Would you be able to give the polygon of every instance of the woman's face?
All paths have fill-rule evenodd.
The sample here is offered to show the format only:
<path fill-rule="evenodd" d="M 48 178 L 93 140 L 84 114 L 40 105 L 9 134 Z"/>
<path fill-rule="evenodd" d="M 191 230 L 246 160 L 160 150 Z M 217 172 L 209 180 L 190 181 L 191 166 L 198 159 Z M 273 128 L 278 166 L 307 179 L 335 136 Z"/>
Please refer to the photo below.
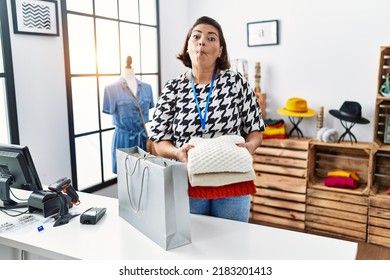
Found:
<path fill-rule="evenodd" d="M 188 50 L 193 67 L 204 68 L 215 68 L 217 58 L 221 55 L 223 47 L 220 44 L 219 34 L 217 29 L 214 26 L 206 24 L 200 24 L 195 26 L 192 32 L 188 41 Z"/>

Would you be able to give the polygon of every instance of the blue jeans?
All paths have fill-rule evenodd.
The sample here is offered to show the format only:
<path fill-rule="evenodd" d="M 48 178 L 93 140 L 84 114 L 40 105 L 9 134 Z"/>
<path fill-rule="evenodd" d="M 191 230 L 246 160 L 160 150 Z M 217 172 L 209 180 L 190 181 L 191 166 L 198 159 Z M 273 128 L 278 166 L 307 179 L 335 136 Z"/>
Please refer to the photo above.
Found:
<path fill-rule="evenodd" d="M 190 212 L 194 214 L 200 214 L 212 216 L 244 222 L 248 222 L 249 218 L 250 204 L 250 195 L 243 195 L 245 196 L 240 196 L 224 198 L 214 199 L 204 199 L 190 198 Z"/>

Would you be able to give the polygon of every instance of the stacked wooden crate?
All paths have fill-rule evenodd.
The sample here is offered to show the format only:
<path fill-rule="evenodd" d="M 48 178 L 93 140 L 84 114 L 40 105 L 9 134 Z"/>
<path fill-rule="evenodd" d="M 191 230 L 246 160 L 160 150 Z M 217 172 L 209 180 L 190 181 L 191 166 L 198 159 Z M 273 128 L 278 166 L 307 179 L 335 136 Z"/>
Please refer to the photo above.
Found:
<path fill-rule="evenodd" d="M 257 190 L 256 194 L 252 198 L 252 202 L 250 218 L 252 221 L 292 228 L 304 230 L 305 226 L 306 194 L 307 184 L 307 165 L 309 144 L 310 139 L 264 139 L 262 145 L 257 150 L 253 157 L 256 176 L 255 182 Z"/>
<path fill-rule="evenodd" d="M 385 82 L 388 75 L 390 75 L 390 46 L 385 47 L 381 47 L 380 49 L 379 64 L 377 85 L 377 89 L 375 94 L 376 98 L 376 106 L 374 124 L 374 142 L 377 146 L 379 148 L 385 144 L 390 144 L 390 134 L 389 126 L 390 126 L 389 120 L 390 112 L 390 96 L 386 95 L 385 97 L 380 91 L 382 86 Z"/>
<path fill-rule="evenodd" d="M 386 150 L 382 149 L 380 150 L 376 150 L 374 154 L 374 166 L 375 171 L 373 175 L 373 181 L 374 187 L 371 195 L 369 201 L 368 228 L 368 234 L 367 241 L 370 243 L 390 247 L 390 193 L 386 192 L 390 189 L 390 149 Z"/>
<path fill-rule="evenodd" d="M 386 97 L 380 94 L 380 88 L 386 80 L 386 76 L 390 74 L 390 46 L 380 48 L 380 52 L 377 89 L 376 94 L 376 110 L 374 124 L 374 139 L 375 149 L 373 158 L 374 162 L 373 187 L 373 191 L 370 197 L 369 203 L 368 226 L 368 233 L 367 242 L 375 244 L 390 247 L 390 193 L 386 192 L 390 189 L 390 129 L 390 97 Z"/>
<path fill-rule="evenodd" d="M 335 237 L 366 241 L 367 235 L 367 220 L 369 199 L 372 177 L 372 143 L 352 143 L 348 142 L 336 143 L 326 143 L 313 140 L 310 144 L 310 154 L 308 171 L 309 173 L 309 180 L 307 194 L 306 223 L 306 231 L 314 233 L 320 233 Z M 323 182 L 329 171 L 337 171 L 335 170 L 353 171 L 358 175 L 359 179 L 358 188 L 354 189 L 338 188 L 325 186 Z"/>

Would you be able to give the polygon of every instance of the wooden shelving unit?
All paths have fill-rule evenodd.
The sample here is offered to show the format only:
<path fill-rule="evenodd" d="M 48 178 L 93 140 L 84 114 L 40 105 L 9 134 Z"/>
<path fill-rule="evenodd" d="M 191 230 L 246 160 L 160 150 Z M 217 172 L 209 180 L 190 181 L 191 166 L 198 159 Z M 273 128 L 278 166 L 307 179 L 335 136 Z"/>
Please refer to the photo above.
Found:
<path fill-rule="evenodd" d="M 385 81 L 386 74 L 390 73 L 390 46 L 386 47 L 380 47 L 380 53 L 379 64 L 377 85 L 376 98 L 376 108 L 374 124 L 374 142 L 379 149 L 386 145 L 384 143 L 384 138 L 386 122 L 386 118 L 390 113 L 390 97 L 385 97 L 380 94 L 380 87 Z"/>
<path fill-rule="evenodd" d="M 390 195 L 386 192 L 390 187 L 390 145 L 384 139 L 385 137 L 386 117 L 390 115 L 390 98 L 382 96 L 379 91 L 382 84 L 384 83 L 386 74 L 390 72 L 390 47 L 380 47 L 380 53 L 378 75 L 378 83 L 376 95 L 376 106 L 374 130 L 374 141 L 375 149 L 373 152 L 373 190 L 369 199 L 368 228 L 367 242 L 375 244 L 390 247 Z"/>
<path fill-rule="evenodd" d="M 308 173 L 309 171 L 309 180 L 307 193 L 306 212 L 306 231 L 314 233 L 319 233 L 339 237 L 366 241 L 367 227 L 368 199 L 371 183 L 372 143 L 352 143 L 348 142 L 336 143 L 326 143 L 313 140 L 310 144 Z M 337 188 L 325 186 L 323 182 L 329 171 L 334 171 L 339 170 L 354 171 L 359 177 L 359 183 L 357 189 Z"/>
<path fill-rule="evenodd" d="M 254 158 L 254 166 L 257 176 L 255 182 L 258 191 L 252 198 L 252 202 L 250 218 L 257 222 L 303 230 L 310 233 L 321 234 L 338 238 L 365 241 L 375 244 L 390 247 L 390 143 L 385 142 L 386 119 L 390 114 L 390 97 L 384 97 L 379 92 L 380 87 L 384 83 L 386 74 L 390 72 L 390 46 L 380 48 L 380 54 L 376 100 L 376 106 L 373 143 L 353 143 L 349 142 L 333 143 L 326 143 L 310 139 L 265 139 L 261 147 L 257 149 Z M 356 171 L 359 177 L 359 184 L 357 189 L 331 188 L 322 184 L 328 171 L 340 170 Z"/>
<path fill-rule="evenodd" d="M 367 242 L 375 244 L 390 247 L 390 195 L 386 192 L 390 185 L 390 151 L 380 150 L 376 150 L 374 156 L 374 164 L 375 168 L 373 176 L 374 186 L 374 191 L 370 197 L 369 204 L 368 229 L 368 235 Z"/>

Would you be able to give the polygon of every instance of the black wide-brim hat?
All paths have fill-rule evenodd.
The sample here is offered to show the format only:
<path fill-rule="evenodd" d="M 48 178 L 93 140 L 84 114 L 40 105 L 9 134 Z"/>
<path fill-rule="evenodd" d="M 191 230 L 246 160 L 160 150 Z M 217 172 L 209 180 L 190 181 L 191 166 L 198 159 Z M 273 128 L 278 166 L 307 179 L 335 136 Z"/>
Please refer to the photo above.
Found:
<path fill-rule="evenodd" d="M 358 102 L 352 101 L 345 101 L 342 105 L 340 109 L 341 110 L 330 110 L 329 113 L 338 119 L 354 123 L 363 124 L 368 124 L 370 121 L 362 116 L 362 110 L 361 106 Z"/>

